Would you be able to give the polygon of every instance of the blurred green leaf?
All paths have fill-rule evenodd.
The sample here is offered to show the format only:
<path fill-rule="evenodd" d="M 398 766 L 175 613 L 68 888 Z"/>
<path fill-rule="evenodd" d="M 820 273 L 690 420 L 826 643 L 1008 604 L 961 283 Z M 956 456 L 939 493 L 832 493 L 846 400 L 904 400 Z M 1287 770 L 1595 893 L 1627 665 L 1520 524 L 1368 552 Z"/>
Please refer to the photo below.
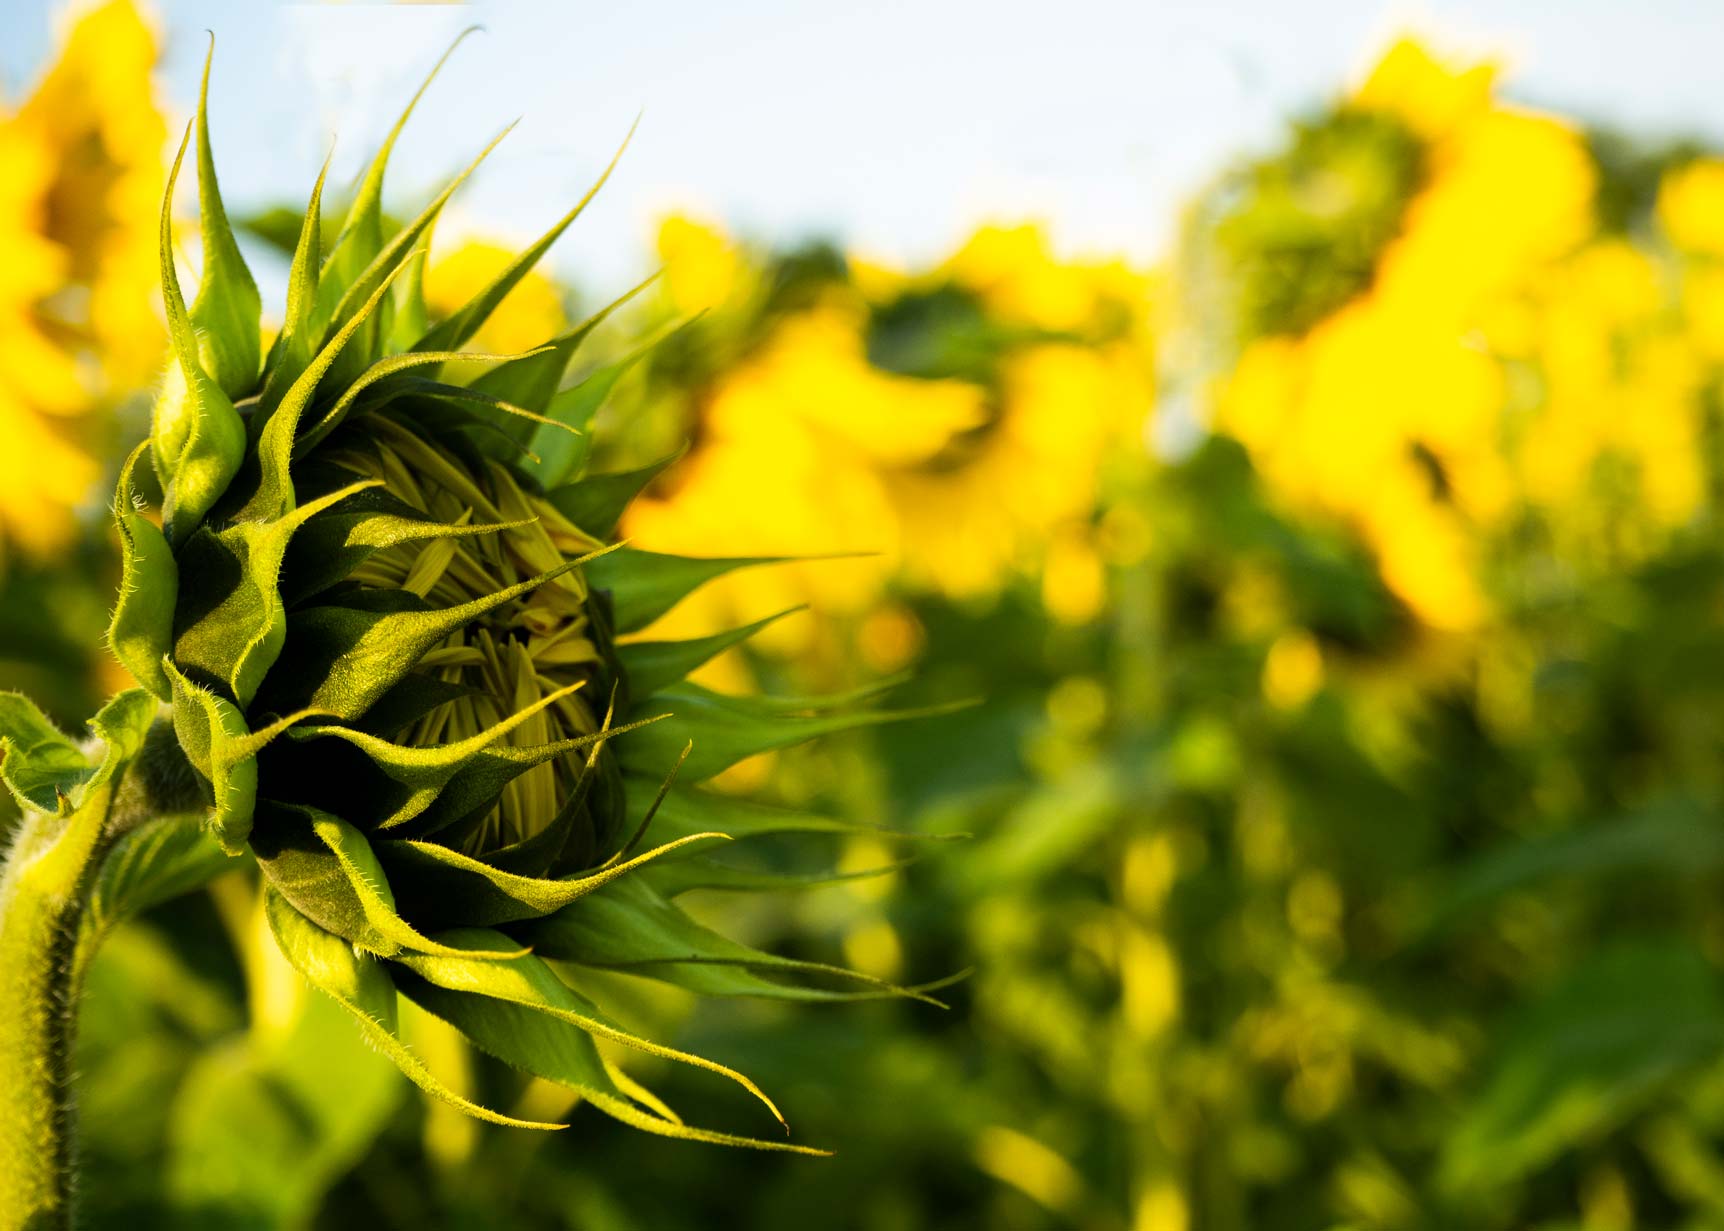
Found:
<path fill-rule="evenodd" d="M 1685 1073 L 1716 1058 L 1724 1044 L 1724 988 L 1719 972 L 1685 941 L 1672 939 L 1624 943 L 1590 957 L 1515 1015 L 1491 1058 L 1484 1086 L 1455 1129 L 1442 1154 L 1441 1173 L 1447 1187 L 1476 1191 L 1516 1179 L 1563 1151 L 1594 1140 L 1651 1101 Z"/>

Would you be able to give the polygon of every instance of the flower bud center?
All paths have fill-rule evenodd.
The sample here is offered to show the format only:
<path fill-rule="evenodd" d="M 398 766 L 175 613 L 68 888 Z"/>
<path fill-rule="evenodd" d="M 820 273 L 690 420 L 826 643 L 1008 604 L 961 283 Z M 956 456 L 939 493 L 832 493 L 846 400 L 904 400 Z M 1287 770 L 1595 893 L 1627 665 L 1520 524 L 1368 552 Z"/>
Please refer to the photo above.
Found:
<path fill-rule="evenodd" d="M 526 491 L 506 467 L 490 459 L 467 457 L 380 415 L 367 417 L 367 438 L 329 451 L 330 460 L 365 477 L 383 479 L 387 493 L 436 522 L 452 525 L 513 525 L 493 532 L 404 544 L 377 551 L 351 577 L 362 585 L 412 591 L 436 608 L 454 607 L 540 575 L 601 545 L 542 498 Z M 578 570 L 556 577 L 470 622 L 424 656 L 420 670 L 472 692 L 421 717 L 399 739 L 418 747 L 468 739 L 574 683 L 583 687 L 539 710 L 500 738 L 497 744 L 532 748 L 596 732 L 608 700 L 607 666 L 593 637 L 586 582 Z M 585 792 L 584 816 L 576 816 L 564 848 L 564 862 L 590 860 L 621 822 L 610 814 L 616 793 L 580 781 L 589 752 L 580 749 L 563 752 L 511 779 L 497 804 L 461 845 L 468 854 L 482 855 L 521 843 L 542 833 L 578 788 Z"/>

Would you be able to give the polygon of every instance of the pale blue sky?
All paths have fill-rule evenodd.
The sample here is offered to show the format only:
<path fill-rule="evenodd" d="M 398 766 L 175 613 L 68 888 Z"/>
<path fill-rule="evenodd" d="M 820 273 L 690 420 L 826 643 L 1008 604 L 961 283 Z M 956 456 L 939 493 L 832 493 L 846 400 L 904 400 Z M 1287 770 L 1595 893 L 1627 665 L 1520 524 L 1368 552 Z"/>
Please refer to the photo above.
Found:
<path fill-rule="evenodd" d="M 426 190 L 517 115 L 523 121 L 461 198 L 442 234 L 466 227 L 526 240 L 580 195 L 642 107 L 644 124 L 612 185 L 554 253 L 557 265 L 602 294 L 646 267 L 653 218 L 686 206 L 770 239 L 829 233 L 890 260 L 937 256 L 983 219 L 1044 219 L 1063 250 L 1153 256 L 1166 244 L 1181 201 L 1231 154 L 1273 139 L 1280 120 L 1345 83 L 1394 33 L 1411 28 L 1454 50 L 1501 56 L 1516 96 L 1654 133 L 1693 132 L 1724 141 L 1724 90 L 1716 67 L 1724 44 L 1724 6 L 1700 1 L 1502 0 L 1389 5 L 1352 0 L 1162 2 L 905 0 L 843 5 L 802 0 L 635 0 L 627 2 L 524 0 L 417 6 L 258 3 L 253 0 L 153 0 L 169 35 L 164 75 L 171 103 L 184 115 L 193 100 L 206 27 L 217 32 L 213 135 L 230 202 L 301 201 L 330 139 L 337 136 L 335 176 L 351 176 L 449 37 L 473 21 L 487 27 L 459 50 L 397 151 L 394 188 Z M 0 1 L 0 76 L 9 97 L 26 87 L 49 45 L 59 2 Z"/>

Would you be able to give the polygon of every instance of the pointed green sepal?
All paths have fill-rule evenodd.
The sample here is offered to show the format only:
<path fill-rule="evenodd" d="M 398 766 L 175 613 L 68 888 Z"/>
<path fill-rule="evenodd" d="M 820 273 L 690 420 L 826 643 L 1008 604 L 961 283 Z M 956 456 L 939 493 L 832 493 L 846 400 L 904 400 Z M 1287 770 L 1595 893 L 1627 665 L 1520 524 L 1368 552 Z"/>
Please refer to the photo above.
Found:
<path fill-rule="evenodd" d="M 356 335 L 387 294 L 393 272 L 377 287 L 355 315 L 320 348 L 316 357 L 293 382 L 260 430 L 256 453 L 257 469 L 247 475 L 257 483 L 235 515 L 235 520 L 263 520 L 283 517 L 294 509 L 296 497 L 291 471 L 301 417 L 316 395 L 320 382 L 352 344 Z"/>
<path fill-rule="evenodd" d="M 520 468 L 544 490 L 564 485 L 586 465 L 590 427 L 595 416 L 622 377 L 641 358 L 638 353 L 594 370 L 576 384 L 555 394 L 546 410 L 544 421 L 529 441 L 530 457 Z"/>
<path fill-rule="evenodd" d="M 799 557 L 773 556 L 695 558 L 624 548 L 586 571 L 591 587 L 610 592 L 615 632 L 622 634 L 639 631 L 660 617 L 701 585 L 741 568 L 803 560 L 843 559 L 843 555 Z"/>
<path fill-rule="evenodd" d="M 691 1141 L 822 1156 L 826 1151 L 697 1128 L 684 1124 L 666 1105 L 608 1063 L 599 1054 L 590 1034 L 564 1019 L 509 1001 L 442 988 L 408 972 L 396 977 L 401 992 L 430 1013 L 450 1023 L 481 1050 L 522 1071 L 539 1076 L 577 1092 L 601 1112 L 625 1124 L 656 1135 Z"/>
<path fill-rule="evenodd" d="M 863 727 L 938 716 L 964 708 L 966 703 L 897 711 L 862 710 L 831 713 L 790 712 L 766 698 L 725 696 L 686 682 L 657 692 L 652 703 L 671 711 L 671 718 L 646 729 L 625 745 L 619 745 L 619 758 L 626 771 L 649 775 L 672 761 L 686 742 L 694 745 L 685 770 L 692 780 L 703 781 L 751 756 L 800 744 L 816 737 Z"/>
<path fill-rule="evenodd" d="M 309 920 L 367 952 L 381 956 L 394 956 L 406 952 L 474 957 L 470 951 L 452 949 L 422 934 L 400 915 L 389 881 L 371 845 L 360 831 L 338 816 L 316 808 L 272 803 L 262 804 L 252 846 L 273 887 Z M 495 956 L 512 957 L 526 953 L 520 945 L 509 943 Z"/>
<path fill-rule="evenodd" d="M 540 462 L 540 456 L 529 449 L 515 449 L 513 443 L 514 427 L 524 423 L 535 433 L 547 433 L 551 439 L 577 441 L 582 437 L 583 428 L 537 412 L 471 386 L 454 385 L 419 377 L 402 379 L 393 391 L 400 396 L 413 397 L 443 404 L 476 418 L 511 442 L 511 451 L 520 454 L 519 469 L 529 471 Z M 507 418 L 501 420 L 478 414 L 483 410 L 501 411 Z M 541 439 L 535 434 L 534 441 L 538 445 Z M 426 402 L 420 401 L 416 405 L 422 408 Z"/>
<path fill-rule="evenodd" d="M 965 834 L 920 834 L 849 822 L 819 814 L 778 807 L 736 795 L 680 785 L 667 794 L 656 819 L 654 833 L 660 839 L 719 829 L 737 841 L 770 835 L 816 833 L 877 838 L 890 841 L 941 842 L 964 840 Z M 645 787 L 645 779 L 634 779 L 636 786 Z"/>
<path fill-rule="evenodd" d="M 542 414 L 550 410 L 571 359 L 585 341 L 609 315 L 652 282 L 649 277 L 588 318 L 534 351 L 510 359 L 470 382 L 474 389 Z M 524 430 L 518 438 L 523 443 L 530 437 Z"/>
<path fill-rule="evenodd" d="M 679 1062 L 726 1077 L 754 1095 L 782 1126 L 785 1121 L 775 1105 L 756 1084 L 741 1073 L 703 1057 L 658 1044 L 622 1028 L 585 997 L 563 983 L 542 959 L 530 954 L 508 959 L 404 956 L 399 961 L 426 982 L 449 991 L 481 996 L 526 1008 L 564 1022 L 587 1033 L 660 1058 Z M 506 935 L 489 929 L 465 928 L 442 933 L 438 938 L 448 945 L 490 954 L 512 943 Z"/>
<path fill-rule="evenodd" d="M 282 573 L 281 591 L 284 603 L 297 604 L 341 582 L 378 550 L 410 543 L 491 535 L 529 525 L 529 520 L 481 523 L 443 523 L 432 520 L 380 490 L 370 502 L 359 495 L 340 508 L 310 519 L 290 541 Z"/>
<path fill-rule="evenodd" d="M 427 651 L 452 632 L 489 611 L 603 555 L 596 552 L 476 600 L 449 608 L 433 609 L 407 591 L 371 591 L 363 605 L 309 607 L 293 614 L 290 622 L 292 634 L 281 661 L 284 669 L 272 673 L 266 688 L 275 709 L 313 706 L 345 721 L 353 721 L 411 670 Z"/>
<path fill-rule="evenodd" d="M 540 957 L 592 966 L 618 969 L 679 984 L 695 981 L 703 994 L 825 1001 L 904 997 L 936 1003 L 922 993 L 837 966 L 778 957 L 731 940 L 697 922 L 638 876 L 613 882 L 542 919 L 519 925 L 516 932 Z M 841 990 L 809 985 L 809 979 L 845 984 Z"/>
<path fill-rule="evenodd" d="M 252 391 L 261 363 L 261 303 L 257 286 L 239 250 L 220 195 L 210 141 L 208 119 L 208 89 L 215 42 L 212 34 L 202 77 L 196 119 L 200 219 L 203 250 L 203 267 L 199 290 L 190 310 L 190 319 L 198 335 L 199 355 L 204 368 L 230 398 Z"/>
<path fill-rule="evenodd" d="M 513 124 L 506 128 L 412 220 L 386 241 L 360 273 L 345 285 L 340 277 L 330 278 L 327 267 L 320 284 L 320 303 L 326 299 L 325 293 L 344 286 L 329 319 L 329 327 L 340 331 L 361 312 L 361 307 L 413 262 L 413 255 L 454 193 L 513 128 Z M 387 312 L 367 319 L 356 334 L 356 342 L 342 353 L 332 376 L 337 385 L 344 387 L 382 354 L 381 338 L 389 335 L 390 325 Z M 329 263 L 335 265 L 342 252 L 339 241 Z"/>
<path fill-rule="evenodd" d="M 133 472 L 139 459 L 149 447 L 146 441 L 131 453 L 121 467 L 116 487 L 113 511 L 120 538 L 121 581 L 108 632 L 109 648 L 122 665 L 159 700 L 168 701 L 171 687 L 160 663 L 171 648 L 179 571 L 163 530 L 139 512 Z"/>
<path fill-rule="evenodd" d="M 286 392 L 310 364 L 320 335 L 316 315 L 321 263 L 321 200 L 330 160 L 326 157 L 311 194 L 290 264 L 284 322 L 268 358 L 263 390 L 259 400 L 259 414 L 267 417 L 279 404 Z"/>
<path fill-rule="evenodd" d="M 424 289 L 425 270 L 428 260 L 428 251 L 422 247 L 409 258 L 406 272 L 396 283 L 392 306 L 390 331 L 385 348 L 389 353 L 400 353 L 412 349 L 413 345 L 424 337 L 429 327 L 429 310 Z"/>
<path fill-rule="evenodd" d="M 171 231 L 173 194 L 191 132 L 189 126 L 169 173 L 160 222 L 160 264 L 172 356 L 153 410 L 152 451 L 165 494 L 164 519 L 170 541 L 184 543 L 220 498 L 240 468 L 246 445 L 246 428 L 229 397 L 203 367 L 198 338 L 183 299 L 174 260 Z"/>
<path fill-rule="evenodd" d="M 317 315 L 321 328 L 337 316 L 337 304 L 346 288 L 357 282 L 383 249 L 382 191 L 387 165 L 396 143 L 422 97 L 457 47 L 479 27 L 470 26 L 459 33 L 426 76 L 397 119 L 364 173 L 328 258 Z"/>
<path fill-rule="evenodd" d="M 694 890 L 747 893 L 796 892 L 865 880 L 902 870 L 919 861 L 919 856 L 911 855 L 879 864 L 845 871 L 831 870 L 803 873 L 784 873 L 735 864 L 712 857 L 696 854 L 685 858 L 661 861 L 640 873 L 646 882 L 666 897 L 674 898 Z"/>
<path fill-rule="evenodd" d="M 355 1018 L 367 1042 L 388 1057 L 418 1087 L 467 1114 L 483 1120 L 514 1127 L 555 1130 L 565 1127 L 559 1124 L 525 1120 L 498 1113 L 466 1099 L 440 1083 L 399 1037 L 397 994 L 383 963 L 356 953 L 351 945 L 304 918 L 277 892 L 266 892 L 266 916 L 280 949 L 291 965 L 317 989 L 330 996 Z"/>
<path fill-rule="evenodd" d="M 274 520 L 237 522 L 218 534 L 199 533 L 182 553 L 189 578 L 221 585 L 231 580 L 231 589 L 175 637 L 175 659 L 183 669 L 220 682 L 241 706 L 249 705 L 285 644 L 287 616 L 278 581 L 293 536 L 310 518 L 356 494 L 381 485 L 381 480 L 365 480 L 307 503 Z M 207 603 L 194 601 L 196 597 L 188 585 L 188 608 L 203 610 Z"/>
<path fill-rule="evenodd" d="M 379 853 L 387 868 L 400 873 L 392 877 L 405 908 L 413 917 L 427 921 L 426 926 L 435 927 L 438 921 L 501 924 L 546 915 L 684 845 L 726 839 L 726 835 L 715 833 L 699 834 L 653 848 L 633 858 L 591 873 L 564 878 L 529 877 L 507 872 L 472 857 L 432 842 L 398 841 L 383 844 Z"/>
<path fill-rule="evenodd" d="M 273 738 L 297 722 L 320 713 L 309 709 L 278 720 L 255 732 L 249 730 L 243 713 L 230 701 L 190 681 L 171 661 L 164 663 L 172 685 L 174 732 L 189 762 L 208 786 L 210 809 L 209 824 L 223 850 L 231 855 L 241 853 L 250 835 L 257 799 L 257 753 Z"/>
<path fill-rule="evenodd" d="M 385 818 L 392 837 L 411 839 L 434 837 L 441 843 L 458 846 L 495 806 L 507 784 L 539 765 L 585 751 L 591 753 L 612 738 L 657 721 L 651 718 L 627 725 L 547 743 L 528 745 L 493 744 L 468 754 L 427 802 L 422 802 L 423 791 L 399 780 L 406 776 L 399 767 L 384 771 L 394 789 L 382 794 L 367 792 L 367 799 L 374 802 L 374 811 Z M 384 754 L 366 753 L 372 767 L 383 769 Z M 555 822 L 546 829 L 544 841 L 552 841 Z M 492 856 L 487 857 L 496 866 L 505 866 Z"/>
<path fill-rule="evenodd" d="M 420 338 L 414 349 L 430 351 L 458 349 L 466 344 L 505 298 L 579 216 L 604 185 L 617 166 L 639 123 L 638 116 L 606 169 L 579 202 L 533 244 L 516 257 L 510 264 L 466 303 Z"/>
<path fill-rule="evenodd" d="M 301 726 L 292 736 L 298 740 L 337 738 L 352 744 L 402 790 L 395 806 L 373 820 L 379 830 L 391 829 L 423 813 L 457 775 L 473 766 L 492 746 L 540 712 L 578 691 L 583 685 L 578 682 L 544 696 L 475 735 L 456 742 L 426 746 L 403 746 L 348 727 L 320 725 Z M 508 752 L 527 752 L 527 749 L 509 748 Z M 582 737 L 591 743 L 597 736 Z"/>
<path fill-rule="evenodd" d="M 743 626 L 709 636 L 678 641 L 639 641 L 617 647 L 618 657 L 627 675 L 631 695 L 637 699 L 650 696 L 677 682 L 721 652 L 741 643 L 785 616 L 804 609 L 798 605 Z"/>
<path fill-rule="evenodd" d="M 344 420 L 365 394 L 364 407 L 372 410 L 379 409 L 395 397 L 423 391 L 424 383 L 400 380 L 401 375 L 412 369 L 455 361 L 484 363 L 507 361 L 510 357 L 481 353 L 438 351 L 419 351 L 391 355 L 380 359 L 360 374 L 316 423 L 300 432 L 295 448 L 296 455 L 304 456 Z"/>
<path fill-rule="evenodd" d="M 625 509 L 652 480 L 683 457 L 688 450 L 686 444 L 675 452 L 637 469 L 591 475 L 549 491 L 546 498 L 574 524 L 595 537 L 607 538 L 612 535 Z"/>

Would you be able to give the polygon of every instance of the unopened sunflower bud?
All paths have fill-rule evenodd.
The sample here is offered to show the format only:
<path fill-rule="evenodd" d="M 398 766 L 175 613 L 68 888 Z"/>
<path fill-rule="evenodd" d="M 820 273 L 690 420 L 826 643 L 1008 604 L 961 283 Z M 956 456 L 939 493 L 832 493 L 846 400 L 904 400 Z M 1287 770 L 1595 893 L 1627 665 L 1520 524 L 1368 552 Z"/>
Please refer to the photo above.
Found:
<path fill-rule="evenodd" d="M 258 302 L 216 188 L 203 100 L 196 119 L 205 265 L 197 305 L 188 313 L 181 297 L 164 204 L 160 254 L 174 356 L 150 444 L 166 497 L 162 529 L 138 506 L 131 458 L 115 495 L 125 579 L 110 632 L 114 651 L 156 698 L 171 704 L 172 722 L 222 849 L 255 858 L 265 877 L 269 919 L 284 952 L 305 977 L 352 1012 L 365 1034 L 423 1088 L 479 1117 L 520 1125 L 441 1086 L 395 1037 L 397 993 L 457 1025 L 480 1050 L 573 1089 L 614 1118 L 668 1137 L 803 1150 L 685 1126 L 599 1054 L 599 1038 L 723 1074 L 776 1108 L 740 1073 L 625 1031 L 575 987 L 581 967 L 631 971 L 711 994 L 817 999 L 915 994 L 848 971 L 769 956 L 694 923 L 673 901 L 686 888 L 771 886 L 704 853 L 724 838 L 845 828 L 826 818 L 780 813 L 701 791 L 694 785 L 750 755 L 901 714 L 714 696 L 682 677 L 761 624 L 690 642 L 617 644 L 706 580 L 758 559 L 692 560 L 617 549 L 605 541 L 625 503 L 660 469 L 587 476 L 584 431 L 615 374 L 608 368 L 565 390 L 566 368 L 604 313 L 517 356 L 472 355 L 461 348 L 586 204 L 585 199 L 455 313 L 431 322 L 416 276 L 429 230 L 460 179 L 392 235 L 380 214 L 382 176 L 394 132 L 371 166 L 327 260 L 321 252 L 320 177 L 302 221 L 280 333 L 262 360 L 253 345 Z"/>

